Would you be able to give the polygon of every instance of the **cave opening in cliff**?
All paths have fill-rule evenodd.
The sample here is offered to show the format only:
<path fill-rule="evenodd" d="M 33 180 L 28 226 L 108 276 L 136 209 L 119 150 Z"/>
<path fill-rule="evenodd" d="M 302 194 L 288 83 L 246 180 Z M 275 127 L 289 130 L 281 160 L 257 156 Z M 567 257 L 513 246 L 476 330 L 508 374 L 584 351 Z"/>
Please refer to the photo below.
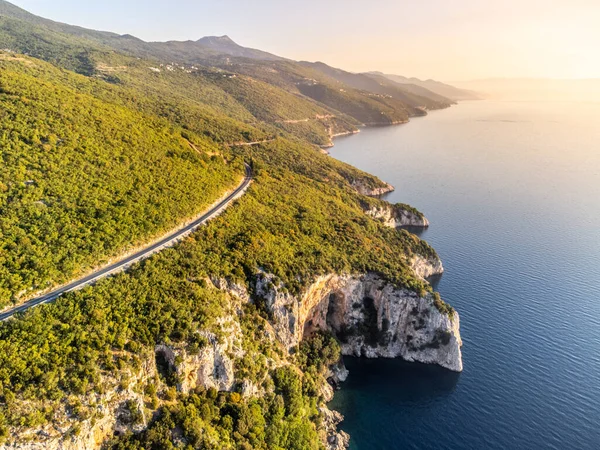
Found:
<path fill-rule="evenodd" d="M 161 380 L 170 387 L 176 386 L 177 382 L 176 378 L 176 374 L 173 368 L 169 362 L 166 352 L 159 350 L 155 352 L 155 360 L 158 374 Z"/>

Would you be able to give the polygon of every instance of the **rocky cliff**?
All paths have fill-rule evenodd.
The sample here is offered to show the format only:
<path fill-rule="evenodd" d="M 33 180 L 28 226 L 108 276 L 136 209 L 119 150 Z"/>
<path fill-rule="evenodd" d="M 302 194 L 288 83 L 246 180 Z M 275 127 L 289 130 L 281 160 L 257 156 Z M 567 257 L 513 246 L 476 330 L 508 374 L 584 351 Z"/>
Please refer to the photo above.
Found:
<path fill-rule="evenodd" d="M 304 333 L 310 333 L 318 329 L 327 329 L 340 339 L 342 354 L 372 358 L 379 357 L 393 358 L 400 357 L 408 361 L 414 361 L 436 364 L 454 371 L 462 371 L 461 342 L 459 327 L 459 315 L 455 312 L 450 316 L 436 308 L 434 295 L 428 294 L 422 297 L 411 291 L 396 287 L 374 274 L 367 274 L 358 276 L 344 277 L 338 287 L 330 292 L 320 303 L 313 308 L 304 326 Z"/>
<path fill-rule="evenodd" d="M 438 307 L 443 303 L 436 295 L 428 293 L 421 296 L 410 290 L 396 286 L 375 273 L 355 274 L 329 274 L 317 278 L 300 295 L 292 295 L 273 274 L 259 272 L 248 287 L 221 279 L 205 280 L 217 289 L 227 292 L 228 303 L 222 305 L 222 313 L 207 330 L 196 330 L 194 340 L 199 344 L 193 349 L 187 344 L 163 343 L 138 356 L 141 362 L 135 371 L 105 375 L 106 393 L 77 399 L 78 406 L 66 405 L 61 419 L 40 429 L 12 430 L 13 436 L 2 448 L 36 450 L 78 450 L 98 448 L 109 436 L 144 429 L 155 410 L 170 400 L 168 391 L 186 393 L 198 387 L 240 392 L 246 397 L 264 395 L 264 388 L 239 376 L 235 370 L 236 362 L 245 356 L 241 323 L 245 303 L 258 302 L 264 306 L 269 316 L 261 339 L 272 342 L 282 350 L 276 360 L 270 358 L 267 365 L 272 368 L 293 363 L 293 354 L 299 342 L 318 331 L 327 331 L 338 337 L 343 355 L 396 358 L 439 365 L 453 371 L 462 371 L 461 343 L 458 313 Z M 320 409 L 323 419 L 320 433 L 328 449 L 339 450 L 347 447 L 350 437 L 336 429 L 343 417 L 322 405 Z M 420 277 L 443 271 L 439 258 L 416 256 L 412 260 L 413 268 Z M 348 373 L 342 364 L 332 366 L 326 376 L 336 384 L 344 380 Z M 321 387 L 321 398 L 326 401 L 332 398 L 334 391 L 331 385 L 324 383 Z M 151 384 L 159 394 L 150 408 L 147 388 Z M 69 433 L 74 423 L 79 424 L 76 436 Z M 43 405 L 31 405 L 34 409 Z"/>
<path fill-rule="evenodd" d="M 394 191 L 396 189 L 388 183 L 384 183 L 381 187 L 375 187 L 365 184 L 364 180 L 357 180 L 351 183 L 352 187 L 360 194 L 367 196 L 373 197 L 377 197 Z"/>
<path fill-rule="evenodd" d="M 62 413 L 51 423 L 39 428 L 35 427 L 19 429 L 12 429 L 8 440 L 0 448 L 10 450 L 84 450 L 99 448 L 107 437 L 128 431 L 139 431 L 145 427 L 149 419 L 144 413 L 144 396 L 139 387 L 144 385 L 156 375 L 156 365 L 153 357 L 146 355 L 139 371 L 123 373 L 120 380 L 108 375 L 104 380 L 107 389 L 102 395 L 90 395 L 71 399 L 63 408 Z M 46 405 L 31 404 L 31 408 L 42 410 Z M 73 423 L 77 424 L 74 433 Z"/>
<path fill-rule="evenodd" d="M 435 275 L 440 275 L 444 272 L 444 268 L 442 263 L 439 258 L 431 257 L 425 257 L 421 255 L 414 255 L 411 259 L 411 266 L 415 274 L 422 279 L 426 279 L 431 277 Z"/>
<path fill-rule="evenodd" d="M 390 204 L 386 202 L 382 202 L 372 205 L 365 205 L 364 209 L 366 214 L 375 219 L 383 222 L 387 227 L 398 228 L 405 226 L 424 227 L 429 227 L 429 222 L 422 213 L 407 205 L 401 204 Z"/>
<path fill-rule="evenodd" d="M 330 410 L 324 406 L 319 409 L 319 410 L 323 418 L 323 423 L 325 431 L 325 443 L 328 450 L 343 450 L 349 447 L 350 440 L 350 436 L 343 431 L 338 431 L 337 427 L 343 420 L 343 416 L 339 412 Z"/>
<path fill-rule="evenodd" d="M 61 412 L 52 423 L 42 427 L 16 428 L 12 429 L 8 440 L 0 449 L 5 450 L 82 450 L 99 449 L 107 438 L 143 430 L 151 419 L 153 412 L 170 401 L 169 397 L 178 392 L 185 394 L 199 387 L 207 389 L 214 388 L 220 391 L 231 391 L 235 388 L 245 395 L 258 395 L 258 390 L 252 383 L 235 378 L 234 362 L 244 356 L 239 312 L 242 304 L 248 301 L 247 290 L 233 283 L 216 280 L 218 287 L 230 293 L 227 304 L 222 304 L 222 315 L 214 320 L 206 330 L 196 330 L 193 340 L 199 344 L 192 348 L 185 343 L 163 343 L 135 355 L 128 355 L 123 351 L 120 356 L 135 358 L 139 363 L 136 368 L 104 373 L 101 381 L 105 392 L 100 395 L 91 393 L 72 398 L 68 404 L 61 404 L 58 408 Z M 42 410 L 49 405 L 32 404 L 28 408 Z M 147 393 L 147 386 L 153 386 L 154 394 Z M 156 402 L 153 406 L 148 404 L 152 396 Z"/>
<path fill-rule="evenodd" d="M 270 274 L 261 274 L 256 283 L 256 293 L 263 297 L 272 316 L 272 321 L 279 340 L 291 349 L 306 336 L 319 330 L 331 332 L 340 340 L 343 355 L 393 358 L 400 357 L 408 361 L 436 364 L 454 371 L 462 371 L 461 341 L 458 315 L 455 311 L 450 315 L 438 308 L 433 293 L 421 296 L 410 290 L 397 287 L 373 273 L 357 275 L 329 275 L 320 277 L 299 297 L 291 295 Z M 436 267 L 430 267 L 426 270 L 422 261 L 423 270 L 429 273 L 436 273 Z"/>

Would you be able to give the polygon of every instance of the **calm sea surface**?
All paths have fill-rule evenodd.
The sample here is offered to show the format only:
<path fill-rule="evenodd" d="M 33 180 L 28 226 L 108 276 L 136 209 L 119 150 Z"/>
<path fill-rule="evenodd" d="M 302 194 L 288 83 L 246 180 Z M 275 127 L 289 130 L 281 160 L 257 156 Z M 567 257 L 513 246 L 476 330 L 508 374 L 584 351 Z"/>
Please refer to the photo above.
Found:
<path fill-rule="evenodd" d="M 465 372 L 459 375 L 434 367 L 387 360 L 369 361 L 346 359 L 351 375 L 331 405 L 347 417 L 342 428 L 352 435 L 352 449 L 600 449 L 600 103 L 466 102 L 401 126 L 363 130 L 359 135 L 337 139 L 331 155 L 378 176 L 398 188 L 386 200 L 411 204 L 424 212 L 433 225 L 420 236 L 435 246 L 447 269 L 436 288 L 460 312 Z"/>

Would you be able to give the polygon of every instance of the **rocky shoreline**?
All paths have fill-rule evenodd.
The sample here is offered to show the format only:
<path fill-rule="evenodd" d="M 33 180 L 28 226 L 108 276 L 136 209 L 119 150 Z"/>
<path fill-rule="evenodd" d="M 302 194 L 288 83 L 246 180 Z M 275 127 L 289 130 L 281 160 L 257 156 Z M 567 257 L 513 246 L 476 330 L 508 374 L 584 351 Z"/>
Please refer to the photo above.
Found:
<path fill-rule="evenodd" d="M 417 210 L 407 205 L 401 204 L 397 204 L 393 205 L 386 202 L 380 202 L 375 204 L 365 203 L 363 209 L 367 215 L 382 222 L 387 226 L 393 228 L 398 228 L 410 226 L 415 227 L 420 227 L 424 228 L 429 227 L 429 222 L 425 216 Z"/>

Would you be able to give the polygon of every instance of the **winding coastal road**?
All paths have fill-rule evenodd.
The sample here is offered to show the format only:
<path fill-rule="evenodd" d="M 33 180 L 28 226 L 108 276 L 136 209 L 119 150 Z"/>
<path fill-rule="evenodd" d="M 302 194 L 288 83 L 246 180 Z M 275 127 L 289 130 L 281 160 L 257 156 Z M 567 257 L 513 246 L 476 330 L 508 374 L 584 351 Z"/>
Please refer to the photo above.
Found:
<path fill-rule="evenodd" d="M 199 227 L 222 212 L 236 199 L 242 196 L 252 181 L 252 168 L 246 164 L 246 173 L 242 182 L 233 192 L 201 216 L 186 226 L 135 253 L 68 284 L 42 296 L 28 301 L 18 306 L 0 313 L 0 321 L 4 321 L 33 307 L 53 301 L 65 293 L 71 292 L 92 284 L 101 279 L 124 270 L 133 264 L 142 260 L 164 249 L 173 245 L 194 231 Z"/>

